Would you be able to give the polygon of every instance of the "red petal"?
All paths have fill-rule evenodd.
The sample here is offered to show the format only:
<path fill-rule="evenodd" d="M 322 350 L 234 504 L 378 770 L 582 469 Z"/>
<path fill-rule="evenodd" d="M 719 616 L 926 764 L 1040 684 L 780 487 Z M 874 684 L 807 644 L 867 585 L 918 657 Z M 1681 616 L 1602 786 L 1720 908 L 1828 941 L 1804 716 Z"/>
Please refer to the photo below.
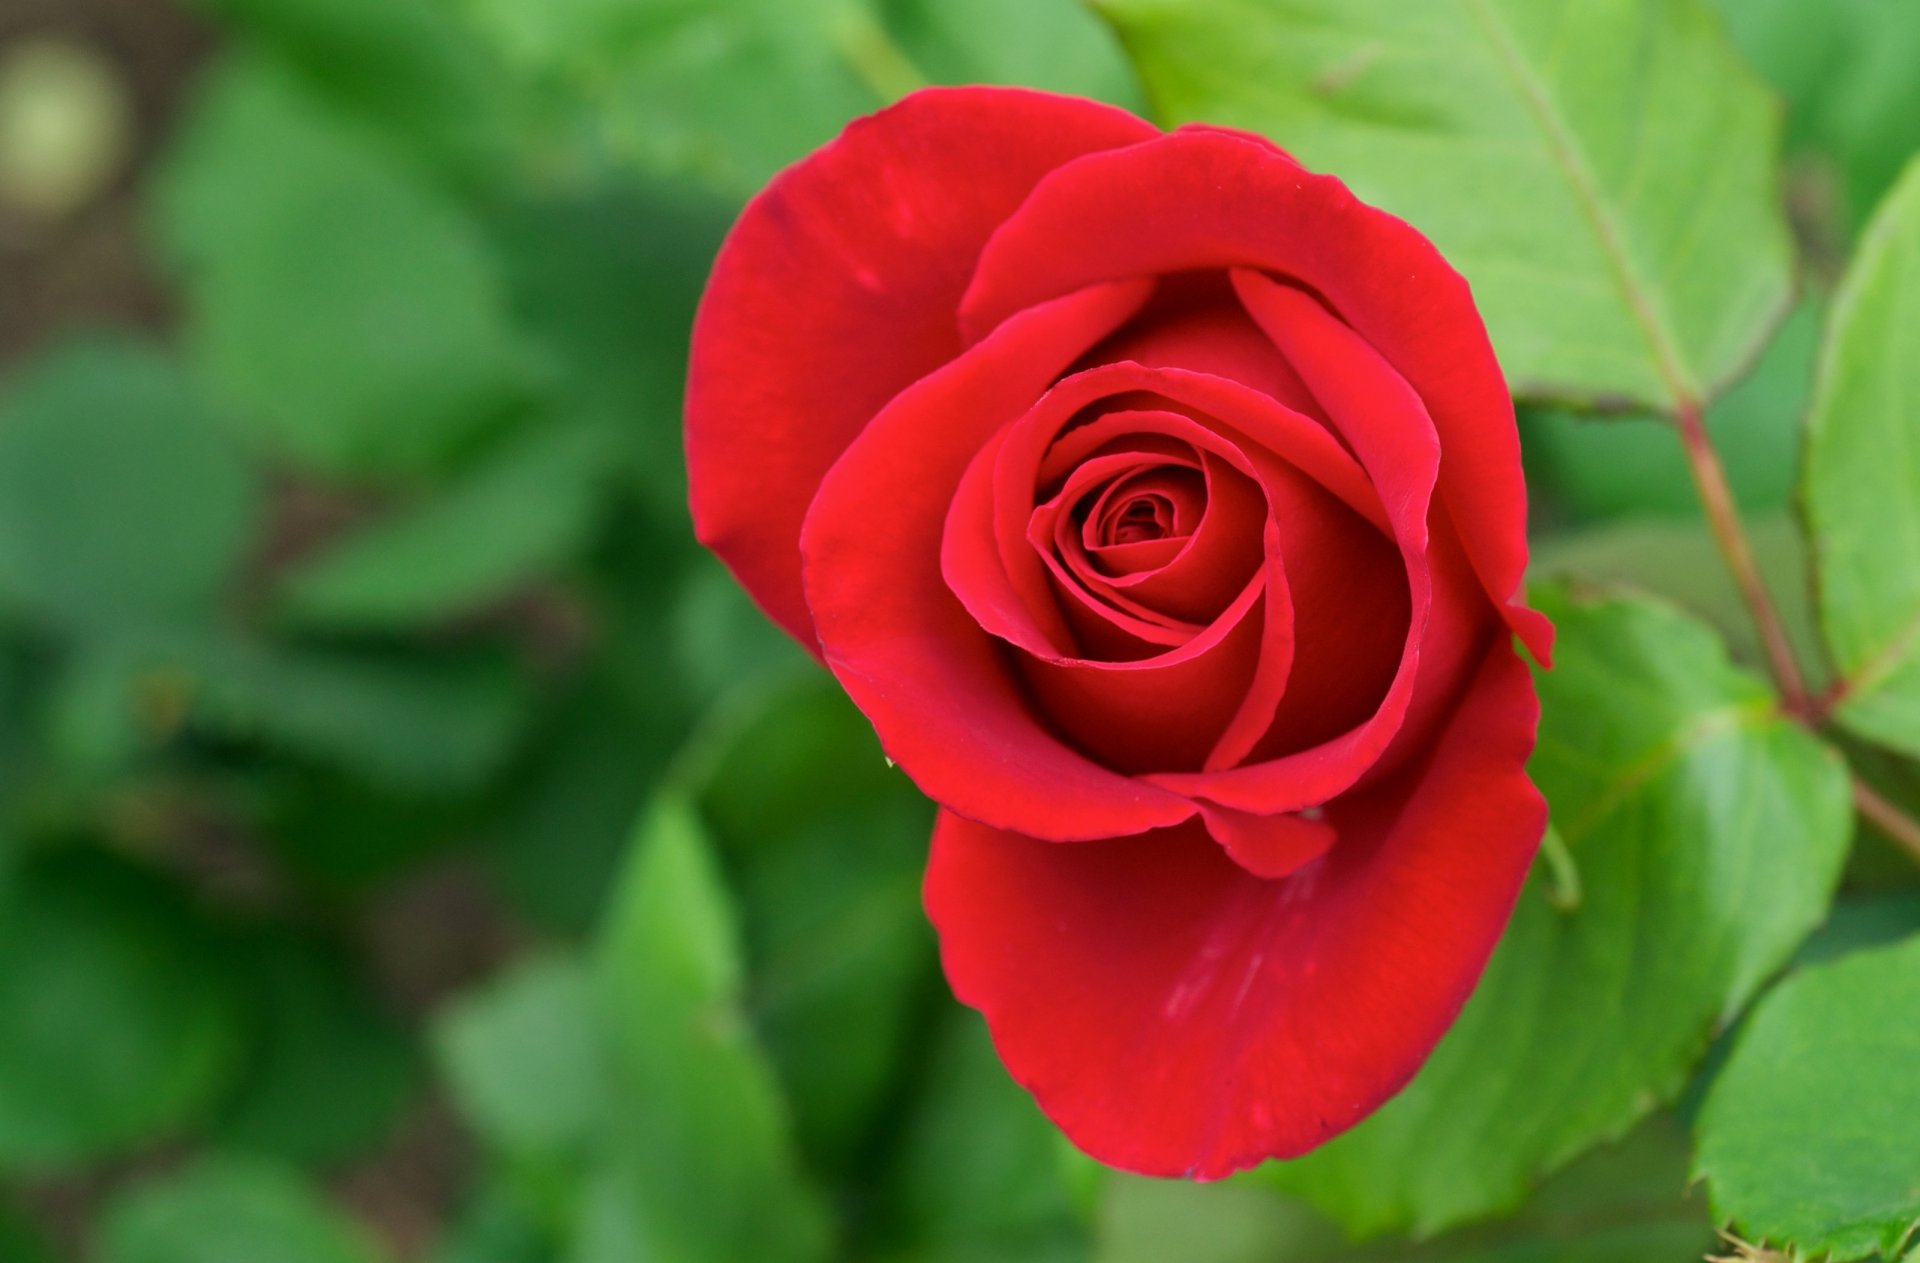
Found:
<path fill-rule="evenodd" d="M 1043 180 L 1022 208 L 989 242 L 962 306 L 963 329 L 974 338 L 1023 306 L 1095 281 L 1212 268 L 1257 268 L 1299 279 L 1317 292 L 1401 373 L 1426 403 L 1445 453 L 1439 487 L 1476 573 L 1534 655 L 1545 657 L 1552 629 L 1538 614 L 1513 604 L 1526 568 L 1525 493 L 1510 396 L 1466 282 L 1413 227 L 1356 199 L 1336 178 L 1311 174 L 1269 145 L 1218 129 L 1188 129 L 1141 145 L 1080 159 Z"/>
<path fill-rule="evenodd" d="M 1270 1157 L 1299 1155 L 1357 1122 L 1404 1086 L 1458 1013 L 1504 926 L 1545 824 L 1545 805 L 1523 773 L 1538 715 L 1527 669 L 1502 637 L 1492 648 L 1429 760 L 1379 791 L 1342 803 L 1333 814 L 1341 841 L 1325 858 L 1277 881 L 1263 880 L 1231 862 L 1197 824 L 1140 837 L 1065 846 L 1041 843 L 942 814 L 924 890 L 954 992 L 985 1014 L 1002 1061 L 1073 1141 L 1106 1163 L 1153 1175 L 1217 1178 Z"/>
<path fill-rule="evenodd" d="M 767 613 L 810 649 L 817 643 L 803 595 L 798 544 L 803 517 L 826 471 L 881 408 L 901 390 L 960 353 L 956 309 L 982 245 L 1044 175 L 1078 156 L 1159 135 L 1152 126 L 1111 106 L 1024 90 L 976 87 L 925 90 L 849 127 L 839 138 L 781 174 L 747 206 L 718 257 L 695 324 L 686 403 L 686 433 L 692 512 L 700 539 L 718 552 Z"/>
<path fill-rule="evenodd" d="M 1069 748 L 1037 721 L 996 640 L 983 631 L 947 587 L 941 572 L 941 529 L 963 469 L 994 431 L 1021 414 L 1069 363 L 1138 308 L 1148 292 L 1146 282 L 1100 286 L 1024 312 L 963 356 L 906 390 L 867 427 L 827 475 L 806 520 L 801 541 L 806 589 L 826 661 L 893 757 L 932 799 L 968 816 L 1031 834 L 1069 839 L 1135 832 L 1184 820 L 1195 810 L 1182 798 L 1107 769 Z"/>

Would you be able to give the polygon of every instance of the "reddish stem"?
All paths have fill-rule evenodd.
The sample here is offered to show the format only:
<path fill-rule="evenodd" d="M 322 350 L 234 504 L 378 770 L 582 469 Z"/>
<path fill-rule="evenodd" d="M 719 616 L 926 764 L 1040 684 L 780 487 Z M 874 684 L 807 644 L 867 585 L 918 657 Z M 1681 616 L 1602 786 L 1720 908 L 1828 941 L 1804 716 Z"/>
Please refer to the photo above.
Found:
<path fill-rule="evenodd" d="M 1872 823 L 1920 862 L 1920 824 L 1856 776 L 1853 780 L 1853 798 L 1860 815 Z"/>
<path fill-rule="evenodd" d="M 1676 422 L 1697 490 L 1714 537 L 1757 627 L 1772 675 L 1780 690 L 1785 710 L 1797 719 L 1810 720 L 1814 717 L 1814 706 L 1785 628 L 1758 568 L 1721 463 L 1704 423 L 1701 406 L 1695 401 L 1681 401 L 1676 413 Z"/>

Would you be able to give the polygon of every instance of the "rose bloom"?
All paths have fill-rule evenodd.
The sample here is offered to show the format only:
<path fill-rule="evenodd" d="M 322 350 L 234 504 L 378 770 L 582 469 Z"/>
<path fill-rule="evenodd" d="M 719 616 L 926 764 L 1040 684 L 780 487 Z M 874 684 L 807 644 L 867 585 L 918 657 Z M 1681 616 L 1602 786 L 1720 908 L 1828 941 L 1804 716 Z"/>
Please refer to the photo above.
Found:
<path fill-rule="evenodd" d="M 1524 489 L 1511 399 L 1466 283 L 1418 232 L 1256 136 L 1204 126 L 1165 133 L 1117 108 L 1023 89 L 924 90 L 869 118 L 783 173 L 747 206 L 719 255 L 695 324 L 685 425 L 696 530 L 769 615 L 829 666 L 897 764 L 941 807 L 923 892 L 955 995 L 983 1012 L 1004 1065 L 1073 1141 L 1103 1162 L 1145 1173 L 1209 1178 L 1310 1149 L 1365 1117 L 1406 1083 L 1459 1012 L 1504 927 L 1544 828 L 1545 806 L 1524 772 L 1538 721 L 1531 676 L 1513 642 L 1545 655 L 1552 627 L 1516 601 L 1526 561 Z"/>

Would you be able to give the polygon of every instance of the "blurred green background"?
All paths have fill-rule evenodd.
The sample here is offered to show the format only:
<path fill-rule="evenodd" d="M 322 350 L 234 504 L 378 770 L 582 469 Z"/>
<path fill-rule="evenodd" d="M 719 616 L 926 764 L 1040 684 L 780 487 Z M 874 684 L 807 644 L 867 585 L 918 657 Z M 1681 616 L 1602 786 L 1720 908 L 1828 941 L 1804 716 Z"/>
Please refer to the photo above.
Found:
<path fill-rule="evenodd" d="M 621 1263 L 643 1259 L 1237 1260 L 1328 1257 L 1330 1229 L 1267 1191 L 1108 1180 L 1058 1138 L 997 1066 L 978 1021 L 946 996 L 916 895 L 930 808 L 882 759 L 866 725 L 693 544 L 683 506 L 678 407 L 688 323 L 711 255 L 742 200 L 776 168 L 921 80 L 1026 82 L 1145 107 L 1112 35 L 1070 0 L 205 0 L 0 0 L 0 1262 L 95 1258 L 111 1263 Z M 1805 608 L 1787 500 L 1822 302 L 1860 220 L 1920 138 L 1920 6 L 1726 0 L 1736 37 L 1790 102 L 1791 204 L 1807 262 L 1803 301 L 1750 379 L 1712 410 L 1743 502 L 1788 605 Z M 1524 418 L 1542 564 L 1671 587 L 1741 627 L 1671 437 L 1654 421 Z M 1641 1225 L 1676 1258 L 1704 1239 L 1704 1210 L 1678 1197 L 1685 1156 L 1661 1123 L 1566 1186 L 1662 1204 Z M 1365 1257 L 1484 1258 L 1501 1246 L 1488 1236 Z"/>

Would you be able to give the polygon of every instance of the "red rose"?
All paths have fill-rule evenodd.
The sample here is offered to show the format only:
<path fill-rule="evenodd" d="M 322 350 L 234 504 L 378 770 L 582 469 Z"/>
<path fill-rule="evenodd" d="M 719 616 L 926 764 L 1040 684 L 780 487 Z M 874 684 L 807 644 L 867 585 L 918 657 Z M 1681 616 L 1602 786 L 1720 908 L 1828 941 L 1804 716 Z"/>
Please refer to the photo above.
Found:
<path fill-rule="evenodd" d="M 984 1013 L 1004 1063 L 1071 1139 L 1104 1162 L 1146 1173 L 1217 1177 L 1269 1157 L 1299 1154 L 1358 1121 L 1406 1083 L 1461 1008 L 1503 927 L 1544 828 L 1544 805 L 1525 774 L 1538 708 L 1513 636 L 1543 655 L 1552 628 L 1514 600 L 1525 567 L 1524 490 L 1510 397 L 1465 282 L 1416 231 L 1257 137 L 1206 127 L 1166 134 L 1115 108 L 1027 91 L 973 88 L 916 92 L 783 173 L 747 207 L 719 256 L 695 326 L 686 427 L 697 530 L 773 618 L 822 658 L 874 725 L 887 752 L 941 807 L 924 894 L 955 994 Z"/>

